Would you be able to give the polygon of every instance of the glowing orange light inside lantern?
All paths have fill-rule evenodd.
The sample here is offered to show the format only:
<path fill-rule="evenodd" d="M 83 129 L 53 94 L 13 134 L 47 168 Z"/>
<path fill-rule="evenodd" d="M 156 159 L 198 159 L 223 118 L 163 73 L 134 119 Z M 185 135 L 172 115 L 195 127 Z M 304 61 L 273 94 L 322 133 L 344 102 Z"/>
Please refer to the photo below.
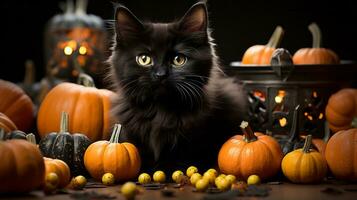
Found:
<path fill-rule="evenodd" d="M 69 46 L 66 46 L 64 49 L 64 54 L 67 55 L 71 55 L 73 53 L 73 49 Z"/>
<path fill-rule="evenodd" d="M 275 102 L 278 103 L 282 103 L 283 100 L 285 96 L 285 91 L 284 90 L 280 90 L 279 89 L 278 94 L 275 98 Z"/>
<path fill-rule="evenodd" d="M 317 92 L 315 90 L 313 93 L 313 97 L 316 98 L 318 97 Z"/>
<path fill-rule="evenodd" d="M 308 116 L 308 113 L 306 112 L 304 112 L 304 116 Z"/>
<path fill-rule="evenodd" d="M 322 119 L 324 115 L 322 114 L 324 113 L 320 113 L 319 115 L 319 119 Z"/>
<path fill-rule="evenodd" d="M 314 118 L 310 115 L 308 115 L 307 117 L 311 122 L 313 119 Z"/>
<path fill-rule="evenodd" d="M 79 49 L 79 53 L 82 55 L 85 55 L 87 52 L 87 48 L 83 46 L 82 45 Z"/>
<path fill-rule="evenodd" d="M 253 95 L 256 97 L 258 97 L 261 101 L 265 101 L 266 97 L 265 99 L 265 94 L 262 92 L 258 90 L 254 90 L 256 91 L 253 91 Z"/>
<path fill-rule="evenodd" d="M 283 118 L 279 119 L 279 123 L 281 127 L 285 127 L 287 124 L 287 120 L 284 116 Z"/>

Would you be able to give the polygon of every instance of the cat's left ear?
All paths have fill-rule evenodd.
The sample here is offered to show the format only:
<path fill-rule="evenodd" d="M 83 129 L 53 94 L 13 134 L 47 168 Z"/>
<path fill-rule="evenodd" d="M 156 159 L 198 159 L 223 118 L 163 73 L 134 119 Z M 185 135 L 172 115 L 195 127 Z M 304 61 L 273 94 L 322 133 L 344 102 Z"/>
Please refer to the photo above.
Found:
<path fill-rule="evenodd" d="M 206 4 L 203 2 L 199 2 L 194 5 L 188 10 L 184 16 L 179 22 L 179 30 L 189 33 L 200 32 L 205 32 L 207 31 L 208 23 L 208 18 Z"/>

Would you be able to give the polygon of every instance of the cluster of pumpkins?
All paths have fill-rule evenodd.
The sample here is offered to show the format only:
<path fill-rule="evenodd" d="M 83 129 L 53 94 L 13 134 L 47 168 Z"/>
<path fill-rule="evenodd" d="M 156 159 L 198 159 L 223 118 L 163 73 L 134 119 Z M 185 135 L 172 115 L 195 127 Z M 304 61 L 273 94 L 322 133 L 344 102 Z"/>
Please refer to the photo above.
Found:
<path fill-rule="evenodd" d="M 110 134 L 110 128 L 114 124 L 109 114 L 112 99 L 116 94 L 108 90 L 98 89 L 87 80 L 83 81 L 84 85 L 69 83 L 62 83 L 53 88 L 47 95 L 39 107 L 37 115 L 37 130 L 41 139 L 37 146 L 34 134 L 26 134 L 18 130 L 29 132 L 35 119 L 35 109 L 29 97 L 16 85 L 8 81 L 0 80 L 0 157 L 4 160 L 0 166 L 0 193 L 7 192 L 24 192 L 33 190 L 43 186 L 44 178 L 47 173 L 55 172 L 60 177 L 60 186 L 63 187 L 68 184 L 72 176 L 89 173 L 91 177 L 101 181 L 103 174 L 110 172 L 117 181 L 134 180 L 140 172 L 141 160 L 137 148 L 131 143 L 118 143 L 121 127 L 118 123 Z M 293 182 L 302 183 L 318 182 L 325 177 L 328 167 L 337 178 L 345 180 L 357 180 L 357 167 L 356 162 L 357 149 L 356 145 L 357 129 L 351 127 L 352 119 L 357 116 L 357 89 L 344 89 L 330 97 L 326 111 L 326 116 L 332 130 L 336 132 L 329 140 L 324 150 L 317 151 L 309 148 L 314 141 L 310 136 L 306 137 L 304 148 L 289 152 L 284 152 L 276 140 L 272 137 L 259 133 L 254 133 L 246 121 L 241 124 L 244 135 L 238 135 L 231 138 L 222 146 L 218 158 L 219 168 L 222 173 L 235 175 L 239 179 L 246 180 L 249 175 L 256 174 L 264 181 L 275 176 L 281 169 L 285 176 Z"/>
<path fill-rule="evenodd" d="M 338 56 L 335 52 L 330 49 L 324 48 L 321 47 L 321 33 L 320 29 L 316 23 L 311 23 L 308 27 L 313 37 L 312 48 L 302 48 L 296 51 L 292 57 L 293 64 L 299 65 L 302 64 L 339 64 L 340 61 Z M 273 54 L 276 49 L 279 45 L 282 39 L 284 32 L 283 28 L 281 26 L 277 26 L 271 37 L 266 45 L 255 45 L 247 49 L 242 58 L 242 64 L 247 65 L 270 65 Z"/>

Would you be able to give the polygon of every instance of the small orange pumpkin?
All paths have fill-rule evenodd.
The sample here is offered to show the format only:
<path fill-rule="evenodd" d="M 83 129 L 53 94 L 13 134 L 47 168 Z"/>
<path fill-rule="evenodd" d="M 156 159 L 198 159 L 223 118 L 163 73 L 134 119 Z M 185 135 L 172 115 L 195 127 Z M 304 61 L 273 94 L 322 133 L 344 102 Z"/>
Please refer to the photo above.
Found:
<path fill-rule="evenodd" d="M 118 143 L 120 133 L 121 129 L 121 125 L 115 124 L 113 132 L 110 141 L 98 141 L 90 145 L 87 149 L 84 155 L 84 163 L 87 170 L 94 179 L 100 180 L 105 173 L 112 173 L 114 176 L 116 181 L 120 181 L 129 180 L 135 178 L 138 174 L 140 170 L 141 164 L 141 159 L 139 153 L 137 149 L 133 144 L 125 142 L 123 143 Z"/>
<path fill-rule="evenodd" d="M 67 186 L 70 182 L 71 175 L 69 166 L 63 161 L 58 159 L 55 159 L 44 157 L 45 167 L 45 173 L 46 175 L 50 173 L 56 173 L 59 178 L 59 185 L 58 183 L 59 188 L 63 188 Z"/>
<path fill-rule="evenodd" d="M 6 133 L 14 130 L 17 130 L 17 128 L 15 124 L 4 114 L 0 112 L 0 129 L 3 129 Z"/>
<path fill-rule="evenodd" d="M 43 138 L 49 133 L 54 132 L 58 129 L 58 123 L 60 120 L 61 112 L 63 111 L 69 114 L 69 133 L 81 133 L 86 134 L 91 141 L 96 141 L 102 139 L 108 139 L 110 135 L 111 122 L 110 113 L 111 98 L 116 94 L 106 89 L 98 89 L 94 87 L 94 84 L 92 79 L 86 75 L 81 74 L 80 78 L 84 79 L 84 86 L 72 83 L 62 83 L 53 88 L 46 96 L 41 104 L 39 109 L 37 123 L 39 135 Z"/>
<path fill-rule="evenodd" d="M 334 94 L 330 96 L 325 110 L 326 114 L 326 118 L 328 122 L 330 128 L 332 132 L 336 132 L 342 130 L 346 130 L 350 128 L 353 120 L 357 118 L 357 89 L 350 88 L 346 88 L 340 90 Z"/>
<path fill-rule="evenodd" d="M 312 183 L 322 181 L 325 176 L 327 172 L 327 165 L 326 161 L 322 155 L 322 154 L 310 148 L 312 143 L 312 136 L 308 135 L 305 139 L 305 143 L 302 149 L 298 149 L 291 152 L 286 155 L 283 159 L 281 165 L 282 170 L 285 176 L 291 181 L 295 183 Z"/>
<path fill-rule="evenodd" d="M 224 143 L 219 152 L 218 159 L 218 164 L 222 173 L 235 175 L 238 178 L 246 180 L 252 174 L 258 175 L 262 180 L 270 178 L 277 174 L 280 169 L 281 161 L 283 157 L 283 153 L 278 143 L 272 137 L 258 133 L 253 133 L 248 124 L 249 123 L 242 121 L 241 126 L 244 133 L 244 136 L 238 135 L 234 136 Z"/>
<path fill-rule="evenodd" d="M 315 23 L 311 23 L 308 28 L 312 34 L 313 38 L 313 43 L 312 48 L 302 48 L 300 49 L 294 54 L 293 59 L 293 63 L 296 64 L 338 64 L 339 62 L 339 58 L 337 54 L 333 51 L 329 49 L 325 48 L 321 48 L 321 32 L 317 24 Z"/>
<path fill-rule="evenodd" d="M 342 180 L 346 180 L 357 181 L 357 128 L 352 128 L 354 129 L 342 130 L 334 134 L 330 139 L 327 144 L 326 148 L 325 155 L 329 168 L 335 177 Z"/>
<path fill-rule="evenodd" d="M 19 130 L 25 131 L 29 131 L 32 127 L 34 119 L 34 106 L 32 101 L 28 95 L 17 85 L 8 81 L 0 80 L 0 112 L 1 112 L 11 119 L 13 123 L 17 126 Z"/>
<path fill-rule="evenodd" d="M 38 188 L 43 184 L 45 172 L 45 167 L 43 158 L 40 151 L 35 144 L 21 139 L 13 139 L 15 140 L 0 141 L 0 157 L 2 161 L 0 165 L 0 193 L 19 193 L 28 192 Z"/>
<path fill-rule="evenodd" d="M 277 26 L 269 41 L 266 45 L 255 45 L 247 49 L 243 56 L 242 60 L 242 64 L 256 64 L 260 65 L 264 64 L 269 65 L 271 61 L 272 55 L 276 48 L 280 43 L 284 32 L 283 28 L 281 26 Z"/>

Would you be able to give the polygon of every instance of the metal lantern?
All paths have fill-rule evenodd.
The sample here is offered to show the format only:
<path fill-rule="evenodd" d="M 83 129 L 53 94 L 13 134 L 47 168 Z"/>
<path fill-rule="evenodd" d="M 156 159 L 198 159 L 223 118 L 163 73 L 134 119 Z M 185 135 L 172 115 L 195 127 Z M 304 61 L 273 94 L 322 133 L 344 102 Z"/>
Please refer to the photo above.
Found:
<path fill-rule="evenodd" d="M 96 83 L 101 84 L 102 77 L 104 69 L 105 52 L 107 48 L 106 38 L 107 36 L 103 20 L 100 17 L 86 13 L 87 0 L 78 0 L 75 7 L 73 1 L 67 1 L 63 14 L 56 15 L 50 19 L 47 25 L 45 33 L 45 59 L 47 66 L 47 73 L 59 79 L 72 82 L 76 81 L 79 73 L 83 72 L 92 76 Z"/>
<path fill-rule="evenodd" d="M 339 64 L 321 65 L 281 65 L 277 66 L 271 65 L 263 66 L 243 65 L 239 62 L 234 62 L 225 70 L 228 75 L 235 76 L 243 83 L 248 95 L 249 107 L 249 111 L 248 116 L 254 129 L 263 132 L 269 133 L 276 137 L 288 136 L 289 132 L 292 127 L 294 109 L 297 105 L 301 106 L 299 129 L 301 133 L 308 133 L 321 138 L 326 134 L 330 134 L 328 128 L 326 128 L 325 109 L 329 96 L 343 87 L 357 87 L 357 81 L 356 77 L 357 71 L 357 63 L 350 61 L 343 61 Z"/>

